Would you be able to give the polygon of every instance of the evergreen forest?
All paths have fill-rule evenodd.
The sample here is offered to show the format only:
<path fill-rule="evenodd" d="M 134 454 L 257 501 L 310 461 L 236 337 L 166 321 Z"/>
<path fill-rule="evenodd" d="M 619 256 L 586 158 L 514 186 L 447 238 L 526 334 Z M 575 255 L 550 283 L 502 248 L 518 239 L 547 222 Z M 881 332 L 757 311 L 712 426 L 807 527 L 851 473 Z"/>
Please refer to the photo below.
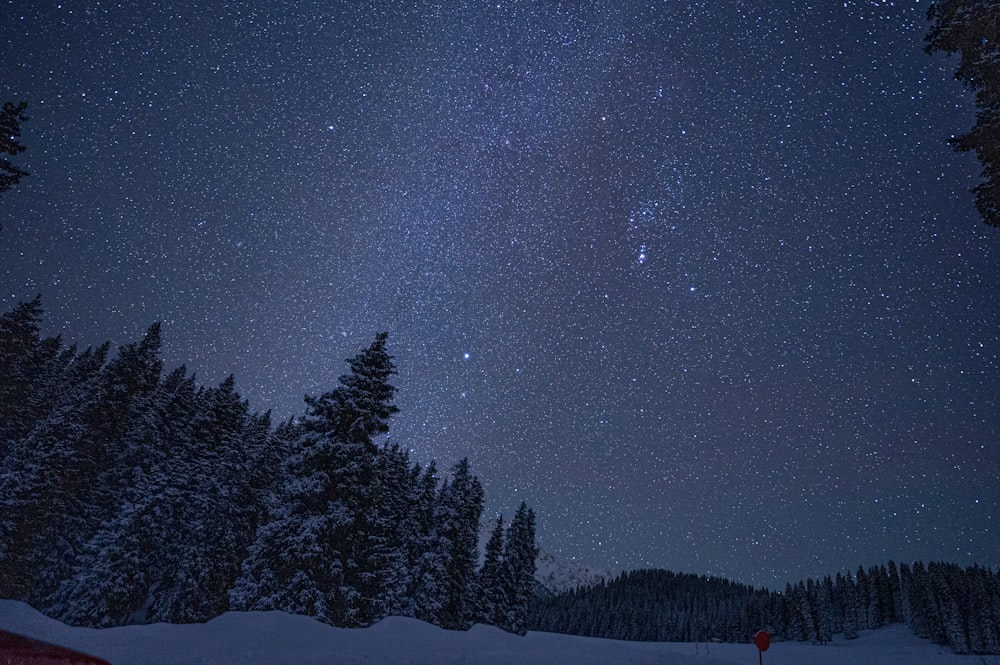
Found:
<path fill-rule="evenodd" d="M 766 629 L 777 640 L 829 643 L 836 632 L 847 639 L 857 638 L 859 630 L 874 629 L 892 623 L 906 623 L 916 635 L 950 647 L 957 653 L 1000 654 L 1000 574 L 978 566 L 963 568 L 955 564 L 915 562 L 911 565 L 890 562 L 886 565 L 859 567 L 854 575 L 850 573 L 787 585 L 782 594 L 712 577 L 650 569 L 625 572 L 611 581 L 553 596 L 537 598 L 531 610 L 530 629 L 604 638 L 647 641 L 750 642 L 757 630 Z"/>
<path fill-rule="evenodd" d="M 391 377 L 397 372 L 384 333 L 348 362 L 349 370 L 327 394 L 306 398 L 305 414 L 273 426 L 269 414 L 250 413 L 231 376 L 216 387 L 201 387 L 184 366 L 165 373 L 160 358 L 160 326 L 151 325 L 142 339 L 113 351 L 108 343 L 82 350 L 40 333 L 43 309 L 39 297 L 0 315 L 0 597 L 21 600 L 68 624 L 101 627 L 158 622 L 201 622 L 230 610 L 277 610 L 308 615 L 337 626 L 367 626 L 388 615 L 412 616 L 449 629 L 464 629 L 479 621 L 521 634 L 526 631 L 536 558 L 534 512 L 522 503 L 508 525 L 498 519 L 484 563 L 480 564 L 478 538 L 485 490 L 464 459 L 442 474 L 433 462 L 421 466 L 401 447 L 379 442 L 396 410 Z"/>

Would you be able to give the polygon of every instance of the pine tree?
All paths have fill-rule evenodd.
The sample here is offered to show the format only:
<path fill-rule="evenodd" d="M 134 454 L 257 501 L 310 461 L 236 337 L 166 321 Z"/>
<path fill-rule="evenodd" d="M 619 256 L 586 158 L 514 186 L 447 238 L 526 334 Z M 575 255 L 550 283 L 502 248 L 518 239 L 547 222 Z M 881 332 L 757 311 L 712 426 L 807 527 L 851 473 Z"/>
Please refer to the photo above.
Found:
<path fill-rule="evenodd" d="M 298 427 L 299 435 L 286 467 L 282 493 L 268 524 L 260 529 L 230 598 L 235 609 L 276 609 L 313 616 L 334 625 L 359 626 L 370 622 L 378 610 L 372 604 L 377 592 L 371 570 L 366 567 L 371 560 L 371 537 L 377 527 L 377 508 L 374 504 L 374 488 L 378 448 L 372 438 L 388 431 L 388 420 L 398 410 L 392 402 L 395 388 L 387 382 L 396 371 L 385 347 L 387 334 L 381 333 L 369 348 L 348 361 L 352 372 L 339 378 L 340 386 L 318 398 L 306 397 L 307 413 Z"/>
<path fill-rule="evenodd" d="M 486 545 L 484 561 L 478 576 L 478 586 L 479 594 L 475 614 L 475 622 L 497 626 L 501 624 L 509 606 L 509 601 L 505 593 L 511 586 L 506 577 L 507 570 L 504 559 L 504 521 L 502 515 L 497 518 L 496 524 Z"/>
<path fill-rule="evenodd" d="M 412 568 L 412 584 L 410 596 L 413 600 L 415 618 L 440 626 L 440 615 L 446 593 L 447 568 L 449 559 L 447 543 L 443 537 L 443 530 L 436 521 L 438 514 L 438 481 L 436 468 L 433 460 L 423 471 L 415 491 L 414 519 L 416 526 L 409 550 L 409 558 Z"/>
<path fill-rule="evenodd" d="M 900 612 L 903 622 L 912 627 L 911 603 L 912 573 L 910 566 L 902 562 L 899 567 L 900 597 Z"/>
<path fill-rule="evenodd" d="M 366 566 L 370 573 L 371 613 L 370 622 L 391 615 L 413 616 L 414 611 L 407 594 L 412 584 L 412 571 L 409 558 L 410 543 L 415 536 L 416 523 L 414 519 L 415 498 L 413 485 L 419 481 L 419 468 L 410 467 L 409 454 L 397 445 L 385 445 L 378 454 L 375 478 L 374 504 L 377 508 L 369 540 L 369 560 Z"/>
<path fill-rule="evenodd" d="M 504 551 L 504 562 L 506 566 L 506 576 L 509 587 L 506 594 L 508 602 L 507 612 L 501 627 L 510 632 L 522 635 L 526 633 L 529 611 L 534 593 L 534 576 L 538 551 L 535 541 L 535 514 L 523 501 L 511 522 Z"/>
<path fill-rule="evenodd" d="M 833 582 L 827 575 L 821 583 L 817 583 L 815 591 L 816 595 L 814 610 L 816 617 L 816 625 L 817 639 L 821 645 L 832 641 L 834 619 L 833 600 Z"/>
<path fill-rule="evenodd" d="M 903 610 L 902 589 L 900 576 L 894 561 L 890 560 L 888 563 L 888 571 L 887 575 L 888 583 L 888 610 L 887 621 L 893 623 L 899 623 L 904 621 Z"/>
<path fill-rule="evenodd" d="M 1000 607 L 997 603 L 1000 598 L 1000 591 L 998 587 L 996 575 L 987 568 L 974 567 L 971 572 L 973 576 L 970 619 L 977 623 L 976 633 L 979 640 L 974 646 L 970 645 L 973 652 L 983 654 L 995 654 L 1000 653 Z"/>
<path fill-rule="evenodd" d="M 447 629 L 464 630 L 471 626 L 478 593 L 476 571 L 478 559 L 478 532 L 482 510 L 483 489 L 477 477 L 471 474 L 468 459 L 463 459 L 452 468 L 450 481 L 443 486 L 439 494 L 435 520 L 437 531 L 437 547 L 445 560 L 444 579 L 440 589 L 443 593 L 438 618 L 438 624 Z"/>
<path fill-rule="evenodd" d="M 798 641 L 809 641 L 815 638 L 813 622 L 809 606 L 807 590 L 805 584 L 801 581 L 790 588 L 790 593 L 786 594 L 790 605 L 790 633 L 789 637 Z"/>
<path fill-rule="evenodd" d="M 857 594 L 857 602 L 856 607 L 858 628 L 864 630 L 870 629 L 874 627 L 870 622 L 871 617 L 870 608 L 871 595 L 870 588 L 871 583 L 867 574 L 863 566 L 859 566 L 855 575 L 855 586 Z"/>
<path fill-rule="evenodd" d="M 857 588 L 849 572 L 844 579 L 844 589 L 842 595 L 845 607 L 844 614 L 843 632 L 845 639 L 858 639 L 858 629 L 859 601 Z"/>
<path fill-rule="evenodd" d="M 908 611 L 911 629 L 917 636 L 940 643 L 946 639 L 930 586 L 929 577 L 922 561 L 918 561 L 913 563 L 908 595 Z"/>
<path fill-rule="evenodd" d="M 12 102 L 5 102 L 0 113 L 0 153 L 14 156 L 24 152 L 25 148 L 17 140 L 21 135 L 21 124 L 29 119 L 25 114 L 27 103 L 23 101 L 16 104 Z M 27 172 L 15 166 L 7 158 L 0 158 L 0 196 L 19 182 L 22 177 L 28 175 Z"/>
<path fill-rule="evenodd" d="M 946 564 L 937 564 L 933 563 L 928 566 L 928 571 L 931 587 L 944 631 L 944 639 L 942 643 L 948 644 L 955 652 L 960 654 L 969 653 L 969 648 L 966 622 L 962 614 L 959 599 L 964 596 L 953 588 L 959 580 L 954 567 Z"/>

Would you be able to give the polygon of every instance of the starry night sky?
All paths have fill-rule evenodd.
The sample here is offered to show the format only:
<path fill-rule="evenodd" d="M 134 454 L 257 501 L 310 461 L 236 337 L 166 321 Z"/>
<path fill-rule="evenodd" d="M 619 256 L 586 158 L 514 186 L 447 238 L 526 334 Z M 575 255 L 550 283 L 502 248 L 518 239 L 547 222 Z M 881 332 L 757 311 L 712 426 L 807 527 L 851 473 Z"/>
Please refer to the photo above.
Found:
<path fill-rule="evenodd" d="M 895 559 L 1000 565 L 1000 296 L 997 287 L 1000 232 L 979 222 L 969 192 L 980 172 L 973 156 L 953 152 L 946 139 L 972 127 L 973 99 L 951 77 L 957 61 L 923 53 L 928 2 L 592 1 L 117 2 L 8 0 L 0 4 L 1 100 L 29 102 L 18 165 L 32 173 L 0 200 L 0 308 L 42 293 L 47 332 L 81 345 L 137 341 L 150 323 L 162 320 L 167 368 L 185 364 L 207 385 L 233 374 L 252 408 L 283 418 L 304 412 L 302 396 L 330 390 L 352 356 L 385 329 L 400 372 L 392 440 L 446 466 L 467 455 L 486 488 L 489 515 L 527 500 L 538 512 L 539 545 L 556 555 L 612 570 L 659 566 L 770 586 Z"/>

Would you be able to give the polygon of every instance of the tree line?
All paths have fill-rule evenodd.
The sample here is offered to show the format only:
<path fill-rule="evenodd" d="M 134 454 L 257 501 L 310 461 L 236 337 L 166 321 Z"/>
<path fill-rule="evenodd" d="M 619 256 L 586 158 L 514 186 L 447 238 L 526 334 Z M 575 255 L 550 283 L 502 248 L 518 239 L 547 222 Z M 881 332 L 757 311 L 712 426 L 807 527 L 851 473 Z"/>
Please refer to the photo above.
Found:
<path fill-rule="evenodd" d="M 536 554 L 533 511 L 522 503 L 507 526 L 498 519 L 483 565 L 479 563 L 478 536 L 485 492 L 465 459 L 441 475 L 433 462 L 421 466 L 400 446 L 376 443 L 397 411 L 391 377 L 397 372 L 383 334 L 349 362 L 350 369 L 327 394 L 306 398 L 306 414 L 272 427 L 270 415 L 251 413 L 231 376 L 216 387 L 200 387 L 184 366 L 165 374 L 160 356 L 160 326 L 152 324 L 142 339 L 111 352 L 110 343 L 81 350 L 40 334 L 42 306 L 39 297 L 0 315 L 0 597 L 25 601 L 52 617 L 74 625 L 113 626 L 136 623 L 205 621 L 228 610 L 278 610 L 309 615 L 338 626 L 366 626 L 388 615 L 412 616 L 454 630 L 483 621 L 520 634 L 526 630 Z"/>
<path fill-rule="evenodd" d="M 950 647 L 957 653 L 1000 654 L 1000 574 L 987 568 L 934 562 L 897 565 L 891 560 L 885 565 L 858 568 L 855 574 L 847 573 L 788 584 L 782 594 L 717 578 L 652 569 L 626 572 L 613 580 L 550 597 L 536 599 L 531 612 L 530 629 L 606 638 L 647 641 L 705 641 L 750 642 L 757 630 L 766 629 L 776 640 L 830 642 L 835 632 L 847 639 L 857 638 L 859 630 L 874 629 L 892 623 L 907 623 L 916 635 Z"/>

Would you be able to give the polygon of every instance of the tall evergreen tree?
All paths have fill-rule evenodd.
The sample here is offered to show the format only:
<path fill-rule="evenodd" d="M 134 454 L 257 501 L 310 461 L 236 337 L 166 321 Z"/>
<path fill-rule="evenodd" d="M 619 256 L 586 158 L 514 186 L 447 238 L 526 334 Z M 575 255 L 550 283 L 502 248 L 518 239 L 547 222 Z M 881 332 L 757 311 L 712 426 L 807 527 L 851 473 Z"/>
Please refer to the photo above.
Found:
<path fill-rule="evenodd" d="M 815 598 L 812 603 L 816 634 L 816 638 L 822 645 L 832 641 L 834 620 L 833 597 L 833 584 L 830 577 L 826 576 L 822 582 L 818 582 L 815 587 Z"/>
<path fill-rule="evenodd" d="M 396 388 L 387 382 L 396 370 L 386 350 L 386 333 L 380 334 L 369 348 L 348 361 L 352 372 L 339 378 L 340 386 L 318 398 L 307 397 L 308 412 L 300 424 L 295 450 L 286 466 L 282 495 L 269 523 L 259 531 L 230 599 L 235 609 L 278 609 L 312 616 L 335 625 L 365 625 L 375 614 L 373 581 L 370 568 L 371 539 L 377 524 L 374 488 L 378 449 L 373 437 L 388 431 L 388 420 L 398 409 L 392 402 Z"/>
<path fill-rule="evenodd" d="M 1000 618 L 1000 607 L 996 603 L 997 598 L 996 577 L 988 570 L 977 566 L 967 571 L 971 578 L 970 591 L 969 626 L 970 651 L 979 654 L 993 654 L 1000 653 L 1000 631 L 998 631 L 998 618 Z"/>
<path fill-rule="evenodd" d="M 409 558 L 409 549 L 416 536 L 414 485 L 419 481 L 419 468 L 411 467 L 408 453 L 397 445 L 385 445 L 379 452 L 375 476 L 374 500 L 375 510 L 368 541 L 369 557 L 364 567 L 367 571 L 370 614 L 368 621 L 375 621 L 391 614 L 413 616 L 414 610 L 407 596 L 412 583 L 412 569 Z"/>
<path fill-rule="evenodd" d="M 29 119 L 25 114 L 27 103 L 23 101 L 16 104 L 8 101 L 4 103 L 0 113 L 0 154 L 15 156 L 24 152 L 25 147 L 18 142 L 21 135 L 21 124 Z M 11 163 L 8 159 L 0 157 L 0 195 L 12 188 L 28 173 Z"/>
<path fill-rule="evenodd" d="M 443 592 L 438 618 L 439 625 L 449 629 L 464 630 L 471 626 L 478 593 L 476 571 L 478 560 L 478 532 L 482 510 L 483 489 L 478 479 L 470 471 L 468 459 L 463 459 L 452 468 L 450 481 L 441 488 L 435 519 L 437 531 L 437 546 L 443 555 L 445 564 L 443 584 L 439 590 Z"/>
<path fill-rule="evenodd" d="M 534 576 L 538 551 L 535 541 L 535 514 L 523 501 L 510 524 L 504 554 L 507 581 L 509 585 L 507 592 L 507 612 L 501 627 L 511 632 L 522 635 L 526 633 L 530 607 L 534 594 Z"/>
<path fill-rule="evenodd" d="M 409 558 L 412 568 L 412 584 L 410 596 L 413 602 L 415 617 L 429 623 L 439 624 L 441 610 L 444 603 L 449 557 L 447 543 L 436 520 L 439 514 L 438 503 L 438 481 L 436 467 L 433 461 L 422 471 L 415 493 L 414 519 L 415 523 L 414 538 L 410 541 Z"/>
<path fill-rule="evenodd" d="M 927 572 L 921 560 L 913 563 L 912 572 L 908 575 L 910 582 L 908 592 L 908 613 L 910 617 L 910 625 L 913 633 L 920 637 L 934 640 L 939 642 L 945 639 L 942 626 L 939 632 L 936 627 L 940 624 L 940 618 L 937 612 Z"/>
<path fill-rule="evenodd" d="M 955 652 L 960 654 L 969 653 L 969 649 L 966 619 L 963 615 L 960 601 L 964 596 L 960 588 L 961 578 L 956 572 L 957 567 L 944 564 L 931 563 L 928 567 L 931 588 L 934 596 L 944 633 L 942 643 L 948 644 Z"/>
<path fill-rule="evenodd" d="M 899 572 L 894 561 L 890 560 L 888 563 L 888 603 L 889 609 L 887 621 L 891 623 L 898 623 L 904 621 L 903 611 L 902 586 Z"/>
<path fill-rule="evenodd" d="M 912 581 L 913 575 L 910 566 L 905 563 L 901 563 L 899 567 L 900 595 L 902 621 L 907 624 L 913 627 L 910 603 Z"/>
<path fill-rule="evenodd" d="M 504 521 L 502 515 L 497 518 L 497 522 L 486 545 L 484 561 L 478 576 L 478 597 L 474 621 L 495 626 L 502 625 L 509 603 L 506 593 L 512 585 L 506 578 L 507 570 L 504 559 L 505 536 L 504 531 Z"/>
<path fill-rule="evenodd" d="M 804 582 L 800 581 L 795 585 L 789 585 L 786 589 L 786 595 L 789 605 L 789 629 L 788 634 L 789 638 L 799 641 L 808 641 L 814 638 L 814 629 L 808 599 L 807 591 Z"/>

